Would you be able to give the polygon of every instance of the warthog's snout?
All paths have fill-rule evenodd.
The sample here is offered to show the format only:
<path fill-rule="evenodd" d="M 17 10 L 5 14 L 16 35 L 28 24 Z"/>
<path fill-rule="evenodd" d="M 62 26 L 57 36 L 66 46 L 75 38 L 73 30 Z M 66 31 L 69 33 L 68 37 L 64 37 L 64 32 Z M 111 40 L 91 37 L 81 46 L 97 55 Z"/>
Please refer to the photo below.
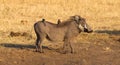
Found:
<path fill-rule="evenodd" d="M 84 32 L 91 33 L 93 32 L 93 30 L 89 30 L 85 28 L 84 27 Z"/>
<path fill-rule="evenodd" d="M 84 27 L 84 32 L 90 33 L 93 32 L 93 31 L 90 26 L 86 23 Z"/>

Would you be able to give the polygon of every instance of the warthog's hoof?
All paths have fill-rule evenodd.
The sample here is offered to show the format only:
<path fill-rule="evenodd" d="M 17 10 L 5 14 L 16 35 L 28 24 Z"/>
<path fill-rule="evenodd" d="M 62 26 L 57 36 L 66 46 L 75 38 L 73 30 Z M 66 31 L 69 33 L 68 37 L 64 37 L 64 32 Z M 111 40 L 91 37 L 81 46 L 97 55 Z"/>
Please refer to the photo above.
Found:
<path fill-rule="evenodd" d="M 38 50 L 34 50 L 33 52 L 40 52 Z"/>
<path fill-rule="evenodd" d="M 73 51 L 75 52 L 71 52 L 71 54 L 76 54 L 78 52 Z"/>
<path fill-rule="evenodd" d="M 44 51 L 39 51 L 39 53 L 44 53 Z"/>
<path fill-rule="evenodd" d="M 66 54 L 66 51 L 60 48 L 61 49 L 56 49 L 56 52 L 58 52 L 62 54 Z"/>
<path fill-rule="evenodd" d="M 43 51 L 35 50 L 34 52 L 45 53 Z"/>
<path fill-rule="evenodd" d="M 66 54 L 68 52 L 64 50 L 60 50 L 62 51 L 58 51 L 62 54 Z"/>
<path fill-rule="evenodd" d="M 66 50 L 62 51 L 60 51 L 60 53 L 65 54 L 69 53 L 73 54 L 76 53 L 72 51 L 70 52 Z"/>
<path fill-rule="evenodd" d="M 68 54 L 67 53 L 66 51 L 64 51 L 60 53 L 64 54 Z"/>

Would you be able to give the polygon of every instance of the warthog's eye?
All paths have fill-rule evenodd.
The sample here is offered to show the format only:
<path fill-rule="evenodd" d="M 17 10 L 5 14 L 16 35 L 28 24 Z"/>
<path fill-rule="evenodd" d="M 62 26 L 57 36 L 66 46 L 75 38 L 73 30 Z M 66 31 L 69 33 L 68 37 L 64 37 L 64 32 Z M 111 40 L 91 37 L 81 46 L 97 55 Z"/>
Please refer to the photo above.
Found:
<path fill-rule="evenodd" d="M 80 21 L 82 19 L 77 19 Z"/>

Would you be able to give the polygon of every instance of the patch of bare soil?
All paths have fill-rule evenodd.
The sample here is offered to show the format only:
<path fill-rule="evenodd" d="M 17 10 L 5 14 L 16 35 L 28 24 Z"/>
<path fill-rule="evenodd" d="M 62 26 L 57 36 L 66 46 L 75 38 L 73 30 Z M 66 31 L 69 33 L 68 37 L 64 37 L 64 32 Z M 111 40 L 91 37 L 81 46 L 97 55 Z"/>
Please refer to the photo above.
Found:
<path fill-rule="evenodd" d="M 55 50 L 45 47 L 44 48 L 44 53 L 42 53 L 34 52 L 35 48 L 35 46 L 33 45 L 26 44 L 26 45 L 11 43 L 0 43 L 0 65 L 120 65 L 120 45 L 119 41 L 113 39 L 117 37 L 113 37 L 113 36 L 111 37 L 110 38 L 106 40 L 102 39 L 90 40 L 87 42 L 80 41 L 76 43 L 72 44 L 75 51 L 76 52 L 72 54 L 70 53 L 66 54 L 62 54 L 58 52 L 55 51 Z M 56 47 L 55 45 L 54 47 Z"/>

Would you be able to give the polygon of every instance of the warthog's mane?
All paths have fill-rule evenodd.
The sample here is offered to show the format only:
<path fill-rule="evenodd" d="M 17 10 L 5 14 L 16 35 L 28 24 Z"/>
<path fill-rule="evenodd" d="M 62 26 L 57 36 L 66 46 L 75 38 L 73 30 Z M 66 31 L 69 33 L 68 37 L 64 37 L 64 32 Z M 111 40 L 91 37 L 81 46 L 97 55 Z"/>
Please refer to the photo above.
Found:
<path fill-rule="evenodd" d="M 61 22 L 58 26 L 65 26 L 70 24 L 72 22 L 70 21 L 65 21 Z"/>
<path fill-rule="evenodd" d="M 70 18 L 66 20 L 61 22 L 61 23 L 58 24 L 59 28 L 60 27 L 68 25 L 72 22 L 74 22 L 74 20 Z"/>
<path fill-rule="evenodd" d="M 64 21 L 63 21 L 58 24 L 50 22 L 51 21 L 46 21 L 44 22 L 52 25 L 56 25 L 54 26 L 58 25 L 56 26 L 61 27 L 63 26 L 63 27 L 70 24 L 71 22 L 75 22 L 73 20 L 69 19 Z"/>

